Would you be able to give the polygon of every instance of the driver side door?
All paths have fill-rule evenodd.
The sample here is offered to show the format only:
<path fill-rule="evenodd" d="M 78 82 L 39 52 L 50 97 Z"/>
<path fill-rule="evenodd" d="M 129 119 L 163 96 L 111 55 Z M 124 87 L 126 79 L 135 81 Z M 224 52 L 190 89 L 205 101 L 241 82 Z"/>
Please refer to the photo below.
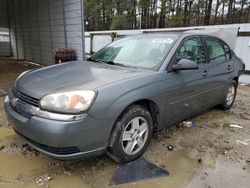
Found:
<path fill-rule="evenodd" d="M 185 39 L 180 45 L 172 59 L 169 66 L 167 75 L 166 84 L 168 87 L 166 94 L 166 108 L 165 121 L 167 125 L 172 124 L 185 119 L 203 110 L 206 93 L 209 89 L 209 67 L 206 60 L 205 50 L 203 42 L 200 37 L 190 37 Z M 187 70 L 173 71 L 171 68 L 173 65 L 178 63 L 182 59 L 188 59 L 193 61 L 197 63 L 200 68 L 192 70 Z"/>

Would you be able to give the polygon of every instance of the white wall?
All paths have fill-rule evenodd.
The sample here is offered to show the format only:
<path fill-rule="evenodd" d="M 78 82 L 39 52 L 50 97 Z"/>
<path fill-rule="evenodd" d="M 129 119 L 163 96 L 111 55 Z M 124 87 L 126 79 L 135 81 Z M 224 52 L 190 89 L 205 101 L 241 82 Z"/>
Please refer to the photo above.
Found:
<path fill-rule="evenodd" d="M 245 62 L 246 66 L 246 70 L 250 70 L 250 37 L 237 37 L 235 53 L 239 56 L 237 57 L 243 58 L 241 59 Z"/>

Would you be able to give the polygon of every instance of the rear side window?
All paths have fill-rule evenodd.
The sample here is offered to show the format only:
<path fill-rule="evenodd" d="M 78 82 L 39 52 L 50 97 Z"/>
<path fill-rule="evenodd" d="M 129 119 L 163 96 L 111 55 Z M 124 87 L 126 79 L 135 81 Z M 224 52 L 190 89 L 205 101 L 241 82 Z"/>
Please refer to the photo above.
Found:
<path fill-rule="evenodd" d="M 206 38 L 206 42 L 209 56 L 210 62 L 223 62 L 231 58 L 230 51 L 229 47 L 226 44 L 219 40 L 215 38 Z"/>

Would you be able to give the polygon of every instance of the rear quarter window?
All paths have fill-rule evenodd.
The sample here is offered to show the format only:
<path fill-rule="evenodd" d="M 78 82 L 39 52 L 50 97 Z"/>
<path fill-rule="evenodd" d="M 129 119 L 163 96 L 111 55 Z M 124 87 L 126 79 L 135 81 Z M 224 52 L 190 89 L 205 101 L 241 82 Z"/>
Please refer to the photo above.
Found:
<path fill-rule="evenodd" d="M 218 63 L 223 62 L 231 58 L 230 49 L 227 44 L 226 44 L 222 41 L 218 39 L 210 37 L 207 37 L 206 39 L 206 43 L 208 51 L 209 58 L 210 62 L 216 62 Z"/>

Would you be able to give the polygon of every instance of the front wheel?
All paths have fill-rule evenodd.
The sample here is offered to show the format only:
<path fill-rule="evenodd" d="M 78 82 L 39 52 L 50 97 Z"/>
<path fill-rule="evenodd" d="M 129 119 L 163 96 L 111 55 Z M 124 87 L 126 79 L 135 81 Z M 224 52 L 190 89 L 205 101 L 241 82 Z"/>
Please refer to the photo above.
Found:
<path fill-rule="evenodd" d="M 232 106 L 234 102 L 236 96 L 237 90 L 237 82 L 233 80 L 230 84 L 228 88 L 227 92 L 222 104 L 221 105 L 222 109 L 225 110 L 229 110 Z"/>
<path fill-rule="evenodd" d="M 108 155 L 117 162 L 122 163 L 126 163 L 134 160 L 141 156 L 144 152 L 148 145 L 153 131 L 153 125 L 151 116 L 148 110 L 142 106 L 138 105 L 133 105 L 126 110 L 118 119 L 115 124 L 111 135 L 108 150 Z"/>

